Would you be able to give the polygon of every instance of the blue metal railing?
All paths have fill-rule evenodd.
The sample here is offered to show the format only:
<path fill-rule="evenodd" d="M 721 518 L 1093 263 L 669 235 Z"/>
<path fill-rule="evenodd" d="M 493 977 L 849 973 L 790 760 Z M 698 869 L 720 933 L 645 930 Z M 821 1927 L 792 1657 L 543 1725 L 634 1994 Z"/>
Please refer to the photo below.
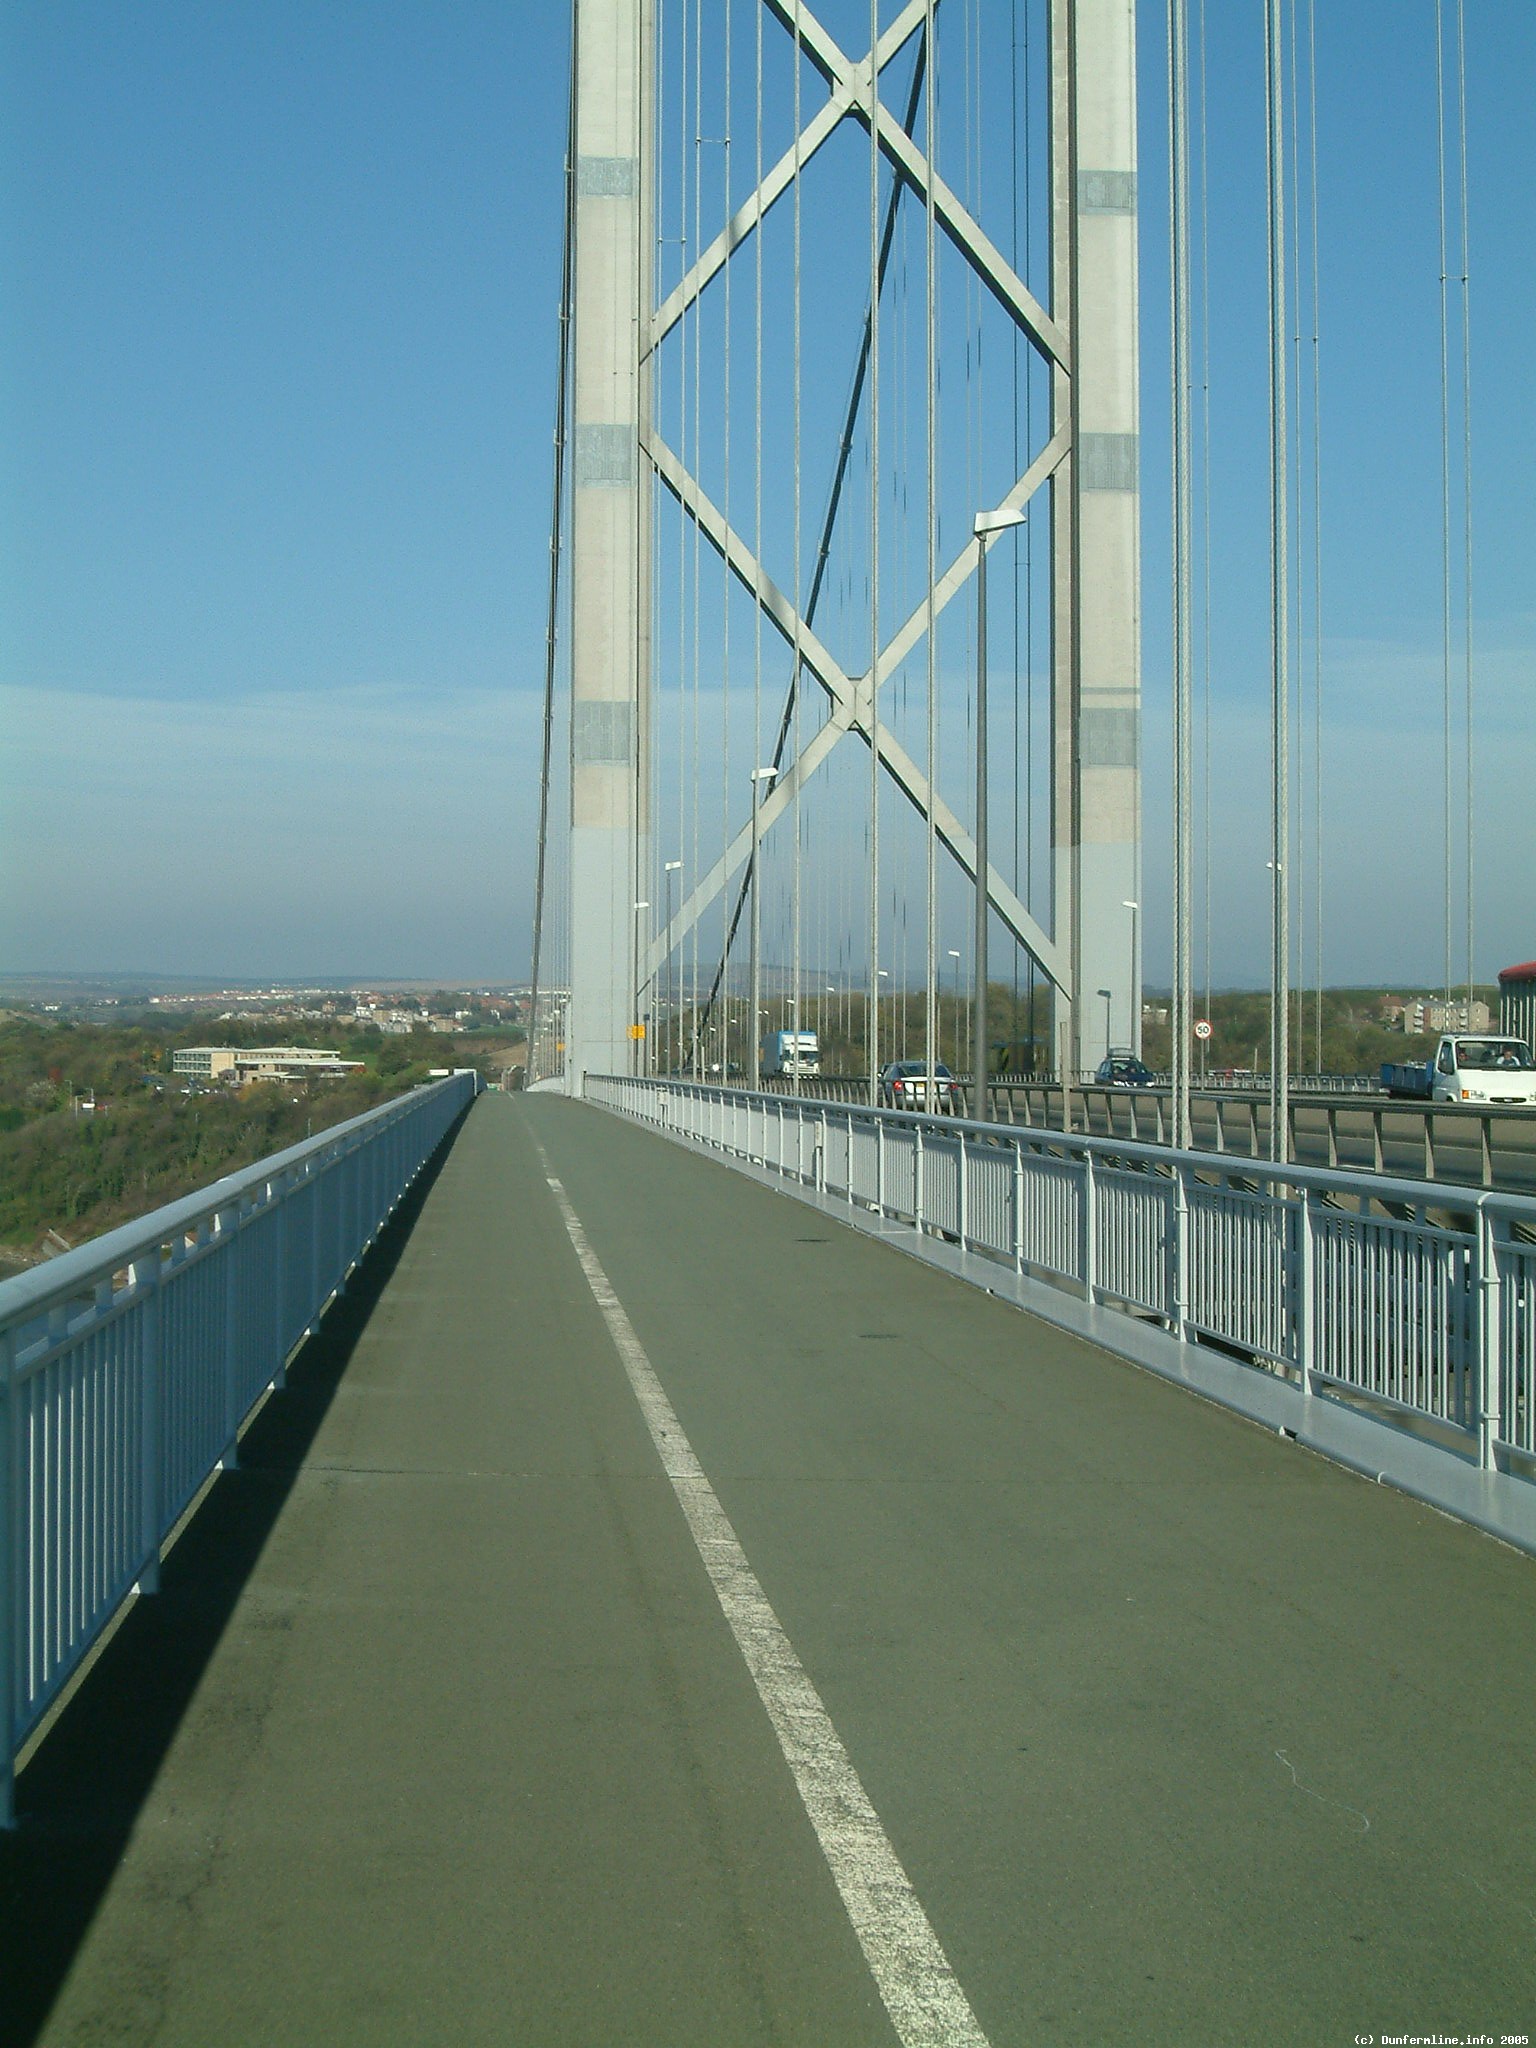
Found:
<path fill-rule="evenodd" d="M 213 1471 L 233 1462 L 241 1423 L 269 1387 L 280 1386 L 288 1362 L 481 1085 L 475 1073 L 462 1072 L 409 1093 L 0 1284 L 0 1826 L 12 1823 L 14 1758 L 129 1594 L 156 1589 L 162 1545 Z"/>
<path fill-rule="evenodd" d="M 1385 1426 L 1392 1458 L 1401 1451 L 1413 1472 L 1396 1481 L 1420 1492 L 1420 1469 L 1467 1471 L 1475 1483 L 1442 1490 L 1435 1476 L 1423 1496 L 1492 1527 L 1478 1503 L 1498 1492 L 1516 1518 L 1497 1532 L 1536 1551 L 1536 1199 L 1516 1195 L 1074 1134 L 676 1082 L 587 1075 L 587 1099 L 777 1176 L 850 1215 L 879 1215 L 974 1256 L 966 1273 L 990 1285 L 998 1270 L 1075 1292 L 1092 1308 L 1127 1312 L 1131 1327 L 1154 1323 L 1184 1345 L 1257 1370 L 1276 1397 L 1267 1401 L 1294 1435 L 1321 1411 L 1314 1395 L 1354 1404 Z"/>

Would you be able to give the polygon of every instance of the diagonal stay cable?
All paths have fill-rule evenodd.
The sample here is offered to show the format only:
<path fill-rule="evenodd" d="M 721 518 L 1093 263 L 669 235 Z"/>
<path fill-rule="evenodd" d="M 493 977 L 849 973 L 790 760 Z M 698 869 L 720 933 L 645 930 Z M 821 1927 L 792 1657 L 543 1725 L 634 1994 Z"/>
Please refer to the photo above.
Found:
<path fill-rule="evenodd" d="M 577 91 L 573 5 L 571 82 L 564 174 L 564 228 L 560 284 L 559 345 L 553 457 L 551 530 L 539 815 L 536 856 L 535 906 L 525 1070 L 530 1078 L 535 1049 L 541 967 L 554 692 L 556 679 L 558 616 L 564 500 L 564 476 L 569 380 L 575 214 L 575 127 Z"/>

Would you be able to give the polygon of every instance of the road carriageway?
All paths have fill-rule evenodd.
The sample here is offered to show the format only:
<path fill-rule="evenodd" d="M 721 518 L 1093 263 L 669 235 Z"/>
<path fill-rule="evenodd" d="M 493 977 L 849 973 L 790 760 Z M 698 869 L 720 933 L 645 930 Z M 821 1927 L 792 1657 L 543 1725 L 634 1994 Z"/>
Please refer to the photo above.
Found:
<path fill-rule="evenodd" d="M 1353 1090 L 1310 1091 L 1300 1082 L 1293 1089 L 1289 1105 L 1290 1159 L 1297 1163 L 1526 1194 L 1536 1193 L 1536 1111 L 1522 1108 L 1421 1103 Z M 1171 1093 L 1164 1087 L 1132 1089 L 1089 1084 L 1071 1090 L 1071 1129 L 1086 1135 L 1160 1144 L 1169 1143 L 1173 1120 Z M 1251 1089 L 1240 1092 L 1195 1089 L 1190 1103 L 1192 1148 L 1225 1157 L 1270 1158 L 1268 1096 Z M 1061 1090 L 1051 1083 L 998 1082 L 990 1090 L 990 1113 L 998 1122 L 1054 1131 L 1065 1128 Z M 800 1080 L 798 1091 L 811 1099 L 866 1103 L 868 1083 L 861 1078 L 826 1076 Z M 765 1092 L 787 1095 L 797 1092 L 795 1082 L 770 1077 L 762 1083 Z M 954 1083 L 959 1105 L 969 1115 L 971 1086 L 963 1079 Z"/>
<path fill-rule="evenodd" d="M 1358 2034 L 1531 2032 L 1536 1873 L 1531 1824 L 1536 1572 L 1529 1560 L 695 1154 L 584 1105 L 489 1095 L 475 1105 L 438 1172 L 310 1344 L 165 1562 L 162 1593 L 136 1603 L 18 1779 L 19 1828 L 0 1842 L 0 2026 L 9 2040 L 185 2043 L 805 2044 L 1348 2041 Z"/>

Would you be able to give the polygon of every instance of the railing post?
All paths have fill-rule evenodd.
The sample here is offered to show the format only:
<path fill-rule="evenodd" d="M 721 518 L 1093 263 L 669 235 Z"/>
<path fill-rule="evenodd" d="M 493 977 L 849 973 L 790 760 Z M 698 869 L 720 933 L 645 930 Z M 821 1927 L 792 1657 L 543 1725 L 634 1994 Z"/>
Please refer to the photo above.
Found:
<path fill-rule="evenodd" d="M 913 1206 L 914 1229 L 921 1235 L 923 1227 L 923 1215 L 925 1200 L 925 1156 L 922 1124 L 918 1123 L 914 1127 Z"/>
<path fill-rule="evenodd" d="M 141 1595 L 157 1592 L 160 1586 L 161 1412 L 163 1321 L 160 1293 L 161 1273 L 161 1246 L 156 1242 L 130 1268 L 131 1284 L 144 1290 L 140 1316 L 140 1518 L 139 1537 L 141 1560 L 136 1589 Z"/>
<path fill-rule="evenodd" d="M 1315 1270 L 1315 1229 L 1312 1190 L 1303 1186 L 1299 1205 L 1296 1210 L 1297 1232 L 1292 1283 L 1294 1291 L 1293 1318 L 1296 1335 L 1297 1363 L 1300 1390 L 1305 1397 L 1314 1391 L 1313 1377 L 1316 1365 Z"/>
<path fill-rule="evenodd" d="M 14 1826 L 14 1771 L 18 1709 L 17 1584 L 22 1548 L 19 1538 L 20 1490 L 17 1481 L 20 1429 L 15 1416 L 14 1375 L 15 1333 L 0 1333 L 0 1829 Z"/>
<path fill-rule="evenodd" d="M 309 1187 L 307 1245 L 308 1277 L 306 1296 L 306 1322 L 303 1334 L 306 1338 L 313 1334 L 316 1324 L 314 1319 L 319 1279 L 319 1246 L 322 1211 L 322 1179 L 315 1171 L 313 1157 L 305 1161 L 305 1175 Z M 409 1146 L 404 1153 L 407 1182 L 409 1175 Z"/>
<path fill-rule="evenodd" d="M 884 1216 L 886 1208 L 885 1131 L 884 1118 L 876 1117 L 875 1122 L 876 1157 L 875 1192 L 876 1213 Z M 852 1127 L 850 1121 L 850 1137 Z"/>
<path fill-rule="evenodd" d="M 1373 1106 L 1372 1113 L 1373 1153 L 1373 1168 L 1378 1174 L 1384 1172 L 1383 1112 L 1379 1106 Z"/>
<path fill-rule="evenodd" d="M 1023 1218 L 1024 1196 L 1023 1145 L 1016 1140 L 1013 1147 L 1013 1173 L 1012 1177 L 1013 1197 L 1013 1259 L 1016 1274 L 1022 1275 L 1024 1266 L 1024 1223 Z"/>
<path fill-rule="evenodd" d="M 1171 1333 L 1182 1342 L 1186 1338 L 1188 1320 L 1189 1294 L 1189 1268 L 1188 1191 L 1185 1169 L 1177 1165 L 1173 1173 L 1168 1252 L 1166 1271 Z"/>
<path fill-rule="evenodd" d="M 292 1184 L 292 1175 L 290 1170 L 268 1183 L 269 1199 L 276 1205 L 277 1250 L 274 1295 L 275 1327 L 274 1352 L 276 1368 L 271 1384 L 278 1391 L 286 1385 L 287 1332 L 286 1314 L 289 1285 L 290 1224 L 288 1197 Z M 390 1147 L 392 1156 L 395 1150 L 395 1132 L 393 1124 L 390 1128 Z"/>
<path fill-rule="evenodd" d="M 967 1249 L 969 1245 L 968 1157 L 964 1131 L 958 1132 L 959 1144 L 958 1199 L 958 1235 L 962 1250 Z"/>
<path fill-rule="evenodd" d="M 1339 1161 L 1338 1146 L 1338 1102 L 1331 1099 L 1327 1105 L 1328 1163 L 1330 1170 L 1337 1170 Z"/>
<path fill-rule="evenodd" d="M 1502 1430 L 1502 1278 L 1494 1219 L 1481 1202 L 1477 1211 L 1474 1284 L 1475 1295 L 1474 1364 L 1477 1409 L 1479 1463 L 1483 1470 L 1495 1469 L 1497 1443 Z"/>
<path fill-rule="evenodd" d="M 338 1292 L 343 1292 L 361 1251 L 362 1194 L 360 1176 L 362 1151 L 366 1142 L 354 1136 L 348 1142 L 343 1162 L 345 1175 L 344 1228 L 340 1255 L 341 1277 L 338 1283 Z"/>
<path fill-rule="evenodd" d="M 1432 1182 L 1436 1176 L 1436 1161 L 1434 1135 L 1434 1113 L 1431 1107 L 1425 1111 L 1423 1127 L 1424 1178 Z"/>
<path fill-rule="evenodd" d="M 1492 1140 L 1493 1115 L 1491 1111 L 1483 1110 L 1479 1116 L 1481 1147 L 1481 1176 L 1484 1187 L 1488 1187 L 1493 1185 Z"/>
<path fill-rule="evenodd" d="M 238 1203 L 217 1213 L 214 1222 L 214 1240 L 223 1270 L 223 1307 L 221 1340 L 225 1446 L 220 1462 L 222 1470 L 231 1470 L 238 1464 L 238 1428 L 240 1413 L 236 1375 L 238 1352 L 237 1336 L 239 1221 L 240 1207 Z"/>
<path fill-rule="evenodd" d="M 1083 1174 L 1081 1253 L 1085 1299 L 1091 1306 L 1095 1300 L 1097 1281 L 1096 1273 L 1097 1257 L 1096 1178 L 1094 1155 L 1086 1143 L 1082 1154 Z"/>

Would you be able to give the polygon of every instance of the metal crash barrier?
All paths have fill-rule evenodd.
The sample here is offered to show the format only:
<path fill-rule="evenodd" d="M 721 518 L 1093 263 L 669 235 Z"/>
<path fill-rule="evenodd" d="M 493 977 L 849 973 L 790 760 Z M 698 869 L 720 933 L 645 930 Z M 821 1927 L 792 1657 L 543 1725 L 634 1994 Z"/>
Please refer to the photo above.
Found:
<path fill-rule="evenodd" d="M 240 1425 L 268 1388 L 282 1385 L 285 1366 L 477 1092 L 479 1077 L 468 1071 L 428 1084 L 0 1284 L 0 1826 L 12 1823 L 14 1760 L 126 1597 L 157 1588 L 162 1546 L 213 1471 L 234 1461 Z"/>
<path fill-rule="evenodd" d="M 668 1081 L 587 1076 L 587 1099 L 776 1175 L 834 1205 L 892 1220 L 977 1257 L 985 1266 L 1067 1289 L 1091 1306 L 1116 1310 L 1306 1395 L 1329 1394 L 1430 1443 L 1414 1447 L 1483 1475 L 1512 1474 L 1522 1519 L 1536 1500 L 1536 1410 L 1536 1198 L 1108 1139 Z"/>

